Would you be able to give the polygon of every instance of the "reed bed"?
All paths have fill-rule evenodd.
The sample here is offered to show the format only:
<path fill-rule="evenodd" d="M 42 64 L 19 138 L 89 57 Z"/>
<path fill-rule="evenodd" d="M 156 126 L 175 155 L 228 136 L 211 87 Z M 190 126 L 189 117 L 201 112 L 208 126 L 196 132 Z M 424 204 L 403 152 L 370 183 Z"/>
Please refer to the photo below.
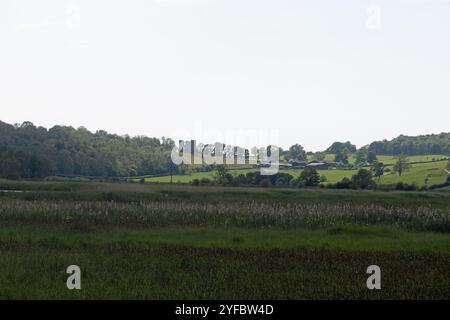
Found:
<path fill-rule="evenodd" d="M 352 204 L 286 204 L 262 202 L 232 203 L 219 203 L 172 201 L 145 201 L 129 203 L 124 203 L 112 201 L 59 201 L 39 200 L 35 201 L 15 200 L 0 202 L 0 223 L 9 221 L 22 222 L 93 225 L 138 225 L 150 227 L 160 227 L 174 225 L 187 226 L 264 227 L 271 227 L 294 228 L 298 227 L 315 228 L 349 224 L 366 225 L 393 225 L 413 230 L 426 231 L 450 232 L 450 208 L 436 208 L 429 206 L 407 207 L 372 204 L 368 205 Z"/>

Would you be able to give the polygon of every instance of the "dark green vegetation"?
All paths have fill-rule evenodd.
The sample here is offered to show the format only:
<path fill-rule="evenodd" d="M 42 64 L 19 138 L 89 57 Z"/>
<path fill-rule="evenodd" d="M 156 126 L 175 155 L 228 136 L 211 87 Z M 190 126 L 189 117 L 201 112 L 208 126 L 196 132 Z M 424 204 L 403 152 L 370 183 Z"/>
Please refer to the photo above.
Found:
<path fill-rule="evenodd" d="M 185 246 L 148 246 L 141 244 L 119 244 L 103 246 L 86 246 L 80 249 L 69 249 L 55 246 L 50 242 L 35 246 L 27 245 L 27 250 L 10 244 L 2 247 L 0 262 L 3 274 L 0 280 L 1 287 L 0 298 L 37 298 L 64 299 L 85 298 L 132 299 L 294 299 L 403 298 L 449 298 L 448 284 L 450 257 L 446 256 L 423 254 L 373 252 L 350 252 L 321 249 L 283 250 L 196 248 Z M 65 288 L 65 268 L 75 261 L 80 265 L 83 273 L 82 290 L 77 292 L 70 291 Z M 365 286 L 366 281 L 365 268 L 375 262 L 383 268 L 383 288 L 379 291 L 369 291 Z"/>
<path fill-rule="evenodd" d="M 355 148 L 357 147 L 349 142 L 342 143 L 340 142 L 334 142 L 329 148 L 325 150 L 326 153 L 337 154 L 345 151 L 346 150 L 351 153 L 355 153 L 357 149 Z"/>
<path fill-rule="evenodd" d="M 385 140 L 381 141 L 377 141 L 370 144 L 369 150 L 381 155 L 410 155 L 433 154 L 437 154 L 441 153 L 448 154 L 450 153 L 450 133 L 442 133 L 440 134 L 435 134 L 416 136 L 412 137 L 402 135 L 390 141 Z"/>
<path fill-rule="evenodd" d="M 42 127 L 37 127 L 29 122 L 13 126 L 0 121 L 0 177 L 12 179 L 29 178 L 41 178 L 53 175 L 102 176 L 116 177 L 121 176 L 132 176 L 150 174 L 167 173 L 170 162 L 170 155 L 173 145 L 173 141 L 169 139 L 159 139 L 153 138 L 120 136 L 101 131 L 93 133 L 84 128 L 75 129 L 71 127 L 56 126 L 48 130 Z"/>
<path fill-rule="evenodd" d="M 450 193 L 446 190 L 430 192 L 384 192 L 351 190 L 235 188 L 121 183 L 67 182 L 14 182 L 5 180 L 0 182 L 3 189 L 22 189 L 21 193 L 0 193 L 0 298 L 67 298 L 212 299 L 238 299 L 367 298 L 450 299 Z M 66 267 L 73 264 L 80 265 L 82 272 L 82 291 L 66 290 Z M 371 291 L 366 288 L 367 267 L 373 264 L 380 265 L 382 272 L 382 291 Z"/>

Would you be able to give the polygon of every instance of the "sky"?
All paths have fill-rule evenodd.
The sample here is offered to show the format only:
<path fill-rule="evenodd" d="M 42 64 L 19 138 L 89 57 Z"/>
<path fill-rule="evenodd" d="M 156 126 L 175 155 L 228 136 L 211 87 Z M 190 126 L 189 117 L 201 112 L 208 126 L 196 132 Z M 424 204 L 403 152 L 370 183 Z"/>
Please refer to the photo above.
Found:
<path fill-rule="evenodd" d="M 1 0 L 0 5 L 0 120 L 10 123 L 31 121 L 40 126 L 67 125 L 122 134 L 194 139 L 206 142 L 222 141 L 247 147 L 275 144 L 284 148 L 298 142 L 311 151 L 323 150 L 335 141 L 351 141 L 359 147 L 376 140 L 391 139 L 401 134 L 410 135 L 450 132 L 450 0 L 347 0 L 335 1 L 313 0 L 77 0 Z"/>

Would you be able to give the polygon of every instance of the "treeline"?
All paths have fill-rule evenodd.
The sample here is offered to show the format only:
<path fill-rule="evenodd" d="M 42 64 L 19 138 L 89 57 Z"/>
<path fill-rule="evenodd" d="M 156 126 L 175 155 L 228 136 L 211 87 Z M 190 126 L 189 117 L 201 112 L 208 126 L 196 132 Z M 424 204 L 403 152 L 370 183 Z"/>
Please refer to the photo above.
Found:
<path fill-rule="evenodd" d="M 0 121 L 0 177 L 12 179 L 29 178 L 41 178 L 53 175 L 110 177 L 161 174 L 167 173 L 171 170 L 178 170 L 171 166 L 170 153 L 174 144 L 173 140 L 142 137 L 119 136 L 102 131 L 93 133 L 82 127 L 77 129 L 72 127 L 58 126 L 48 129 L 41 127 L 36 127 L 32 122 L 26 122 L 20 125 L 11 125 Z"/>
<path fill-rule="evenodd" d="M 442 133 L 440 134 L 435 134 L 416 136 L 406 136 L 402 135 L 390 141 L 384 140 L 371 143 L 368 147 L 369 151 L 373 151 L 376 155 L 411 155 L 434 154 L 445 154 L 450 155 L 450 133 Z"/>
<path fill-rule="evenodd" d="M 174 166 L 169 155 L 175 143 L 170 139 L 162 139 L 139 136 L 133 137 L 110 134 L 102 130 L 93 133 L 82 127 L 77 129 L 65 126 L 55 126 L 50 129 L 35 126 L 32 122 L 25 122 L 20 125 L 11 125 L 0 121 L 0 178 L 18 179 L 25 178 L 40 178 L 57 175 L 68 176 L 119 177 L 173 174 L 186 172 L 186 165 Z M 390 141 L 377 141 L 356 151 L 356 146 L 348 142 L 342 143 L 336 142 L 325 151 L 314 154 L 315 160 L 323 161 L 327 153 L 335 154 L 335 161 L 344 164 L 348 163 L 348 156 L 356 152 L 358 164 L 368 163 L 373 164 L 376 160 L 376 155 L 450 154 L 450 133 L 442 133 L 437 135 L 430 135 L 414 137 L 401 136 Z M 281 150 L 279 155 L 286 160 L 307 161 L 307 153 L 301 145 L 295 144 L 285 151 Z M 215 168 L 209 166 L 199 166 L 189 170 L 211 171 Z"/>

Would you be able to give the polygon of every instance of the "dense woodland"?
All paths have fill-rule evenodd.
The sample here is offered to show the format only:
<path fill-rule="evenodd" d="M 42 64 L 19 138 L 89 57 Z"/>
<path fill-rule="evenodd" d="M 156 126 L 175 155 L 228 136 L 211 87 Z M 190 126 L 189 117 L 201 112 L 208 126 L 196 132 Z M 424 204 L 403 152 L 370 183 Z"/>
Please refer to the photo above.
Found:
<path fill-rule="evenodd" d="M 173 166 L 170 157 L 170 153 L 174 145 L 173 140 L 164 138 L 160 139 L 140 136 L 136 137 L 121 136 L 101 131 L 93 133 L 82 127 L 77 129 L 65 126 L 55 126 L 50 129 L 35 126 L 32 122 L 25 122 L 20 125 L 12 125 L 0 121 L 0 177 L 12 179 L 29 178 L 39 178 L 56 175 L 75 176 L 116 177 L 166 174 L 170 172 L 175 173 L 181 169 Z M 379 155 L 450 154 L 450 132 L 441 134 L 412 137 L 401 136 L 390 141 L 382 141 L 374 142 L 364 149 Z M 306 153 L 301 145 L 296 144 L 282 154 L 287 159 L 306 160 Z M 325 151 L 338 154 L 344 151 L 355 153 L 356 147 L 349 142 L 343 143 L 336 142 Z"/>
<path fill-rule="evenodd" d="M 120 136 L 101 131 L 93 133 L 84 128 L 75 129 L 71 127 L 56 126 L 48 130 L 42 127 L 36 127 L 31 122 L 26 122 L 20 125 L 12 125 L 0 122 L 0 177 L 13 179 L 26 178 L 40 178 L 51 175 L 107 176 L 111 177 L 166 173 L 170 165 L 170 154 L 173 144 L 173 140 L 142 137 L 136 137 Z"/>
<path fill-rule="evenodd" d="M 369 150 L 374 152 L 379 155 L 410 155 L 433 154 L 445 154 L 450 155 L 450 133 L 439 133 L 441 134 L 436 134 L 416 136 L 406 136 L 402 135 L 390 141 L 385 140 L 373 142 L 369 146 Z"/>

